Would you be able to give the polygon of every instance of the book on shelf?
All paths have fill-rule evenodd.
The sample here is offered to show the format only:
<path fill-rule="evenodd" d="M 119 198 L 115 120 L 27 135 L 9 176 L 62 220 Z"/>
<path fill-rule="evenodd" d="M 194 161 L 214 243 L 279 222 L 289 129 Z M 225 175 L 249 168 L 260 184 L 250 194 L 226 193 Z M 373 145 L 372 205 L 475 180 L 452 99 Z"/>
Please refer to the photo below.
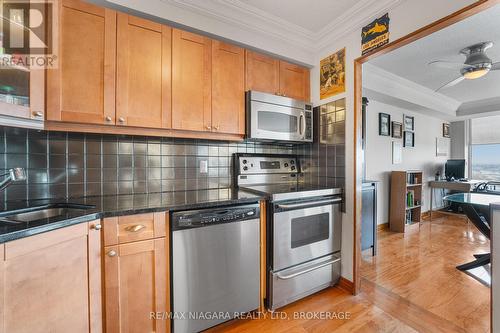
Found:
<path fill-rule="evenodd" d="M 407 207 L 412 207 L 414 206 L 414 202 L 415 194 L 414 190 L 411 190 L 407 191 Z"/>
<path fill-rule="evenodd" d="M 413 222 L 413 212 L 412 210 L 408 210 L 406 213 L 406 224 L 412 224 Z"/>
<path fill-rule="evenodd" d="M 408 173 L 407 176 L 407 184 L 413 185 L 416 184 L 420 184 L 420 180 L 418 176 L 418 174 L 414 173 Z"/>

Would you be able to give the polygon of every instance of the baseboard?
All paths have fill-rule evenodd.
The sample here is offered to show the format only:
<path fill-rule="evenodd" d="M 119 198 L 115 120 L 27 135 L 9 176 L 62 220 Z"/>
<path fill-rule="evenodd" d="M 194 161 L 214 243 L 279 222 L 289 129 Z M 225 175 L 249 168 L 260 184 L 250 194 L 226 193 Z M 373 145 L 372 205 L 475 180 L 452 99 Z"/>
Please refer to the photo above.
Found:
<path fill-rule="evenodd" d="M 377 225 L 377 231 L 381 232 L 380 231 L 388 230 L 389 228 L 389 223 L 387 223 L 389 222 Z"/>
<path fill-rule="evenodd" d="M 339 288 L 351 294 L 354 294 L 354 283 L 348 280 L 343 277 L 340 277 L 340 279 L 337 285 Z"/>

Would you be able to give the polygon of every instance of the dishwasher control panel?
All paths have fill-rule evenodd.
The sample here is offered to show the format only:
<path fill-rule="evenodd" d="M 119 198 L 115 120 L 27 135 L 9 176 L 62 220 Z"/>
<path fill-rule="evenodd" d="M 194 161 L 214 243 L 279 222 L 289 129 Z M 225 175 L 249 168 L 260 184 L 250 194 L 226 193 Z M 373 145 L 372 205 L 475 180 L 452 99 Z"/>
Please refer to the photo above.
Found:
<path fill-rule="evenodd" d="M 174 212 L 172 215 L 172 231 L 176 230 L 203 227 L 218 224 L 228 223 L 260 218 L 260 209 L 258 204 L 254 205 L 236 206 L 225 208 L 217 208 L 187 211 Z"/>

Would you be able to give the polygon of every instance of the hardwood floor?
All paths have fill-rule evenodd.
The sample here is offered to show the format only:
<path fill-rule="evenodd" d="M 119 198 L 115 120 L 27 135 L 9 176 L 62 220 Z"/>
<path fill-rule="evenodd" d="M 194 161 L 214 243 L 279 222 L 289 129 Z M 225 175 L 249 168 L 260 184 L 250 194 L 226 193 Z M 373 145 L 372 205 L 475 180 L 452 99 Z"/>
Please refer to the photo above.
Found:
<path fill-rule="evenodd" d="M 490 318 L 490 289 L 472 277 L 457 270 L 455 266 L 473 260 L 473 254 L 489 252 L 489 241 L 474 228 L 473 224 L 467 224 L 463 218 L 445 217 L 434 219 L 432 223 L 424 222 L 421 227 L 414 224 L 406 234 L 383 231 L 379 233 L 378 255 L 374 257 L 364 254 L 361 267 L 362 284 L 375 286 L 384 290 L 385 294 L 405 300 L 410 308 L 419 308 L 440 319 L 444 327 L 450 327 L 452 332 L 489 332 Z M 374 304 L 378 305 L 382 307 L 378 299 L 374 299 Z M 398 313 L 408 315 L 407 311 Z"/>
<path fill-rule="evenodd" d="M 275 312 L 234 321 L 213 328 L 208 332 L 295 332 L 299 333 L 314 332 L 423 332 L 427 333 L 440 332 L 489 332 L 489 288 L 467 275 L 455 269 L 456 265 L 472 260 L 472 254 L 489 251 L 489 243 L 471 224 L 467 225 L 463 219 L 443 218 L 434 220 L 432 224 L 425 222 L 418 231 L 418 225 L 412 226 L 406 234 L 395 233 L 385 230 L 379 232 L 378 255 L 373 258 L 367 254 L 363 256 L 361 273 L 362 277 L 361 293 L 355 297 L 338 288 L 331 288 L 294 303 Z M 329 316 L 338 318 L 325 319 L 305 317 L 313 314 Z"/>

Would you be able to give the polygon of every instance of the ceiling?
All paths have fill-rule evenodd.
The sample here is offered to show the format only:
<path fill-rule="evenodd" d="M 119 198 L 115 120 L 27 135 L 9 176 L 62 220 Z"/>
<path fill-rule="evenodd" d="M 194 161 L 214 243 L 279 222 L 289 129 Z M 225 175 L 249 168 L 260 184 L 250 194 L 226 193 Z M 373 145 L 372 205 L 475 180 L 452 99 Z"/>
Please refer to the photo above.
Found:
<path fill-rule="evenodd" d="M 476 43 L 486 41 L 494 41 L 494 46 L 487 51 L 487 55 L 495 62 L 500 62 L 500 4 L 467 19 L 380 57 L 375 58 L 368 63 L 372 65 L 434 91 L 445 84 L 460 76 L 458 70 L 438 68 L 427 64 L 435 60 L 442 60 L 464 62 L 465 57 L 458 52 L 463 48 Z M 474 80 L 465 80 L 453 87 L 442 89 L 439 93 L 456 101 L 470 109 L 474 107 L 474 103 L 478 103 L 494 99 L 500 96 L 500 71 L 492 71 L 482 78 Z"/>
<path fill-rule="evenodd" d="M 312 1 L 296 0 L 242 0 L 241 2 L 292 23 L 312 32 L 318 32 L 326 26 L 332 23 L 343 14 L 360 2 L 359 0 L 316 0 Z"/>

